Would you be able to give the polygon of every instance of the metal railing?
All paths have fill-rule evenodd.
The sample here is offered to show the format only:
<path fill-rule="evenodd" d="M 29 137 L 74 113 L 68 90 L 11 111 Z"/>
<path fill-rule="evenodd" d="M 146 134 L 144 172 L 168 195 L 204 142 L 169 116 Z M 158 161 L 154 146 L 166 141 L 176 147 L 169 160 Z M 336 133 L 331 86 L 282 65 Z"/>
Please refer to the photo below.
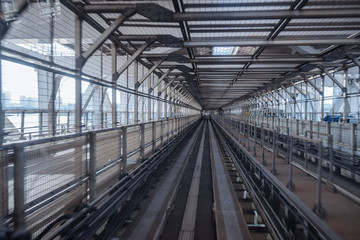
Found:
<path fill-rule="evenodd" d="M 77 134 L 72 134 L 16 143 L 7 144 L 0 147 L 0 225 L 17 230 L 25 230 L 31 232 L 34 238 L 50 224 L 62 215 L 73 212 L 82 205 L 91 202 L 117 182 L 119 178 L 140 164 L 141 160 L 149 156 L 200 117 L 197 115 L 146 123 L 109 129 L 105 129 Z M 163 127 L 170 122 L 174 122 L 174 129 Z M 161 135 L 157 135 L 160 129 Z"/>

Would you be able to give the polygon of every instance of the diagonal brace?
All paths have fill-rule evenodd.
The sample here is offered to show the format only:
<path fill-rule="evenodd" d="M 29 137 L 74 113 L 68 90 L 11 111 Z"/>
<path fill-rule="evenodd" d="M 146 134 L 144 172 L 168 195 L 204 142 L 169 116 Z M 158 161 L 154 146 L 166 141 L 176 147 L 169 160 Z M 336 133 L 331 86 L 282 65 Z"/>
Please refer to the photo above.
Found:
<path fill-rule="evenodd" d="M 167 59 L 167 56 L 164 57 L 159 61 L 152 66 L 146 74 L 145 72 L 145 75 L 135 84 L 135 88 L 137 88 L 138 89 L 141 85 L 151 73 L 153 73 L 158 66 L 160 66 L 161 63 Z"/>
<path fill-rule="evenodd" d="M 315 84 L 309 80 L 304 76 L 306 82 L 310 84 L 317 92 L 319 92 L 320 95 L 323 95 L 323 93 L 320 88 L 315 85 L 317 84 Z"/>
<path fill-rule="evenodd" d="M 122 23 L 130 17 L 136 13 L 135 9 L 130 9 L 132 10 L 125 12 L 127 13 L 120 16 L 111 24 L 109 28 L 104 31 L 97 40 L 93 43 L 89 49 L 84 52 L 82 56 L 83 56 L 84 62 L 104 43 L 112 33 L 118 29 Z"/>
<path fill-rule="evenodd" d="M 177 79 L 178 79 L 179 76 L 175 76 L 171 81 L 170 79 L 170 82 L 162 89 L 158 92 L 158 96 L 162 96 L 161 95 L 173 82 Z M 175 89 L 180 83 L 180 82 L 174 87 Z"/>
<path fill-rule="evenodd" d="M 346 88 L 333 76 L 324 68 L 322 69 L 325 74 L 337 85 L 338 85 L 339 89 L 340 87 L 343 92 L 347 92 Z"/>
<path fill-rule="evenodd" d="M 155 39 L 151 38 L 150 38 L 142 45 L 141 46 L 127 61 L 128 62 L 124 63 L 114 74 L 112 78 L 117 80 L 120 75 L 128 68 L 131 63 L 135 61 L 138 56 L 150 45 L 156 41 Z"/>
<path fill-rule="evenodd" d="M 154 85 L 152 88 L 149 88 L 149 92 L 148 93 L 150 94 L 164 78 L 168 76 L 168 75 L 173 69 L 170 68 L 167 72 L 162 75 Z"/>

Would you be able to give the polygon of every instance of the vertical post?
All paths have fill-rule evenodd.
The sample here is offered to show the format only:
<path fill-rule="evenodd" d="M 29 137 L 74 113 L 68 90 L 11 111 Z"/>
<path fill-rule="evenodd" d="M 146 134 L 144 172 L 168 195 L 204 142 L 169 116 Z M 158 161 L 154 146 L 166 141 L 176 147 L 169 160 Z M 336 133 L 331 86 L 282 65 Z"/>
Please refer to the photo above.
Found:
<path fill-rule="evenodd" d="M 154 121 L 154 119 L 152 117 L 152 108 L 151 103 L 152 105 L 152 100 L 149 96 L 148 98 L 148 121 Z M 151 84 L 151 74 L 148 78 L 148 88 L 150 89 L 152 85 Z M 149 94 L 152 95 L 154 91 L 151 93 Z"/>
<path fill-rule="evenodd" d="M 82 110 L 81 81 L 81 77 L 82 69 L 84 62 L 82 55 L 82 19 L 80 19 L 77 15 L 75 18 L 75 60 L 76 58 L 75 65 L 76 70 L 75 87 L 75 125 L 76 133 L 81 133 L 81 120 Z"/>
<path fill-rule="evenodd" d="M 4 151 L 0 151 L 0 191 L 3 195 L 0 195 L 0 216 L 4 216 L 9 214 L 9 207 L 8 209 L 9 203 L 9 197 L 8 190 L 9 192 L 8 166 L 8 159 L 6 158 L 7 152 L 8 151 L 2 150 Z"/>
<path fill-rule="evenodd" d="M 321 85 L 322 89 L 321 100 L 321 121 L 325 120 L 324 119 L 324 99 L 325 83 L 325 78 L 323 74 L 321 77 Z"/>
<path fill-rule="evenodd" d="M 305 82 L 305 117 L 302 119 L 307 120 L 308 118 L 308 84 L 309 83 Z"/>
<path fill-rule="evenodd" d="M 126 174 L 127 170 L 127 126 L 123 126 L 122 128 L 121 126 L 122 134 L 122 159 L 120 165 L 120 173 L 121 175 Z"/>
<path fill-rule="evenodd" d="M 256 149 L 257 135 L 257 125 L 255 121 L 254 124 L 254 146 L 253 149 L 255 158 L 256 156 Z"/>
<path fill-rule="evenodd" d="M 67 133 L 71 132 L 70 131 L 70 112 L 68 112 L 67 115 Z"/>
<path fill-rule="evenodd" d="M 116 45 L 112 43 L 111 47 L 112 71 L 113 76 L 112 79 L 112 107 L 111 105 L 112 111 L 112 126 L 113 128 L 117 127 L 118 120 L 117 119 L 117 103 L 116 81 L 117 83 L 116 74 L 115 76 L 117 69 L 117 64 Z"/>
<path fill-rule="evenodd" d="M 297 119 L 296 116 L 296 109 L 297 103 L 296 94 L 296 90 L 294 86 L 293 88 L 294 90 L 293 95 L 294 93 L 293 98 L 294 103 L 293 110 L 294 112 L 293 119 Z"/>
<path fill-rule="evenodd" d="M 3 145 L 4 137 L 4 130 L 5 114 L 3 110 L 2 93 L 2 61 L 1 43 L 2 37 L 0 37 L 0 146 Z"/>
<path fill-rule="evenodd" d="M 152 123 L 152 154 L 156 153 L 155 152 L 156 144 L 156 123 L 154 120 Z"/>
<path fill-rule="evenodd" d="M 24 128 L 25 122 L 25 113 L 26 112 L 22 111 L 21 116 L 21 134 L 20 139 L 25 139 L 24 136 L 24 130 L 25 126 Z"/>
<path fill-rule="evenodd" d="M 48 129 L 49 135 L 55 136 L 56 132 L 56 116 L 55 109 L 56 91 L 56 87 L 57 83 L 54 71 L 51 73 L 51 93 L 49 101 L 48 110 Z M 50 43 L 51 45 L 50 62 L 54 63 L 54 17 L 55 16 L 51 15 L 50 30 Z M 49 73 L 47 73 L 48 77 Z"/>
<path fill-rule="evenodd" d="M 333 136 L 331 135 L 329 135 L 328 140 L 329 157 L 330 166 L 329 167 L 329 178 L 330 182 L 333 182 Z"/>
<path fill-rule="evenodd" d="M 25 209 L 24 205 L 25 199 L 24 189 L 25 183 L 25 178 L 24 174 L 25 174 L 24 170 L 25 166 L 24 159 L 24 148 L 17 145 L 15 145 L 14 148 L 14 220 L 15 230 L 17 231 L 21 231 L 25 230 Z"/>
<path fill-rule="evenodd" d="M 323 217 L 325 213 L 325 210 L 322 205 L 321 200 L 321 195 L 322 187 L 321 189 L 322 179 L 322 141 L 319 141 L 318 152 L 317 172 L 317 178 L 318 176 L 317 183 L 316 204 L 314 208 L 315 212 L 318 216 Z"/>
<path fill-rule="evenodd" d="M 263 124 L 265 123 L 261 123 L 261 138 L 262 154 L 262 161 L 263 165 L 266 165 L 267 164 L 265 160 L 264 151 L 264 136 L 265 138 L 264 133 L 264 129 Z"/>
<path fill-rule="evenodd" d="M 293 173 L 292 169 L 293 155 L 293 150 L 292 152 L 293 144 L 293 136 L 291 136 L 290 139 L 290 145 L 288 145 L 288 147 L 290 150 L 288 154 L 289 168 L 289 181 L 287 185 L 287 186 L 290 191 L 294 191 L 295 187 L 295 186 L 293 182 Z"/>
<path fill-rule="evenodd" d="M 248 139 L 247 143 L 248 141 L 247 147 L 250 152 L 250 133 L 251 129 L 250 125 L 250 121 L 248 119 L 247 124 L 247 141 Z"/>
<path fill-rule="evenodd" d="M 299 119 L 296 119 L 296 135 L 299 135 Z"/>
<path fill-rule="evenodd" d="M 134 99 L 134 123 L 137 124 L 139 123 L 139 118 L 138 114 L 139 110 L 139 106 L 138 100 L 139 102 L 138 94 L 138 90 L 137 86 L 138 82 L 138 61 L 134 61 L 134 82 L 135 86 Z"/>
<path fill-rule="evenodd" d="M 164 142 L 164 121 L 162 118 L 160 121 L 161 125 L 160 123 L 161 132 L 160 130 L 161 138 L 160 136 L 161 140 L 160 147 L 162 147 Z"/>
<path fill-rule="evenodd" d="M 140 158 L 143 159 L 145 155 L 145 125 L 146 124 L 142 123 L 140 125 Z"/>
<path fill-rule="evenodd" d="M 90 132 L 89 135 L 89 160 L 89 185 L 88 190 L 89 188 L 89 201 L 91 202 L 96 199 L 96 133 L 94 132 Z"/>
<path fill-rule="evenodd" d="M 286 127 L 287 139 L 287 154 L 288 164 L 290 160 L 290 151 L 292 151 L 292 148 L 290 148 L 291 143 L 290 142 L 290 131 L 289 127 Z"/>
<path fill-rule="evenodd" d="M 352 125 L 351 123 L 351 143 L 350 141 L 351 147 L 351 156 L 352 164 L 354 165 L 356 164 L 355 160 L 356 146 L 356 132 L 357 124 L 353 123 Z"/>
<path fill-rule="evenodd" d="M 346 123 L 348 119 L 348 97 L 347 93 L 348 83 L 347 79 L 348 75 L 348 69 L 345 69 L 344 72 L 344 79 L 343 84 L 344 88 L 342 89 L 343 91 L 343 110 L 344 122 Z"/>
<path fill-rule="evenodd" d="M 86 130 L 88 130 L 89 122 L 89 112 L 86 112 L 85 115 L 85 124 Z"/>
<path fill-rule="evenodd" d="M 162 116 L 161 118 L 161 106 L 162 106 L 160 98 L 156 101 L 158 102 L 158 106 L 157 113 L 158 111 L 157 116 L 157 120 L 161 120 Z"/>
<path fill-rule="evenodd" d="M 275 165 L 275 161 L 277 150 L 277 145 L 276 140 L 277 142 L 277 135 L 276 137 L 277 133 L 275 127 L 273 130 L 273 147 L 272 162 L 272 166 L 271 173 L 274 175 L 278 174 L 277 173 Z"/>
<path fill-rule="evenodd" d="M 39 115 L 39 135 L 42 136 L 43 134 L 43 112 L 40 112 Z"/>

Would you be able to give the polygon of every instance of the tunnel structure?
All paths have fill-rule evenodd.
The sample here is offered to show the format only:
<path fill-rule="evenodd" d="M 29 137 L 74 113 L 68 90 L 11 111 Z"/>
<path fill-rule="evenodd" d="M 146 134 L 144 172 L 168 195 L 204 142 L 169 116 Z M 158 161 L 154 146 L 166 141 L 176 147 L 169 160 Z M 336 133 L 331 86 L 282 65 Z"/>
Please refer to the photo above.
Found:
<path fill-rule="evenodd" d="M 293 239 L 358 239 L 360 232 L 356 224 L 360 219 L 360 3 L 356 0 L 255 0 L 251 1 L 167 0 L 123 1 L 67 0 L 0 0 L 0 239 Z"/>

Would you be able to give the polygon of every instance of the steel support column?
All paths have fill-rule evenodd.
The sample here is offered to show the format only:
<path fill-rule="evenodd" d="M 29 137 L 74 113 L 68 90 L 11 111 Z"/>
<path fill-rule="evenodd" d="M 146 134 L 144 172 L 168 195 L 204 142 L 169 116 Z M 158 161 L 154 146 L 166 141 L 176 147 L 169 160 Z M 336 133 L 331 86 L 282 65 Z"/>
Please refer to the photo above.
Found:
<path fill-rule="evenodd" d="M 120 164 L 120 175 L 126 174 L 127 170 L 127 127 L 125 126 L 123 127 L 121 127 L 122 133 L 122 156 Z"/>
<path fill-rule="evenodd" d="M 118 120 L 117 119 L 117 98 L 116 85 L 116 81 L 117 79 L 112 78 L 112 126 L 113 128 L 117 127 Z M 112 43 L 111 47 L 112 71 L 112 76 L 114 76 L 115 71 L 116 73 L 117 66 L 117 62 L 116 45 Z"/>
<path fill-rule="evenodd" d="M 75 60 L 76 58 L 75 66 L 76 70 L 75 89 L 75 125 L 76 133 L 81 133 L 81 128 L 82 106 L 82 99 L 81 82 L 83 62 L 82 55 L 82 19 L 76 16 L 75 19 Z"/>
<path fill-rule="evenodd" d="M 15 231 L 21 231 L 25 230 L 25 194 L 25 167 L 24 150 L 23 148 L 16 145 L 15 144 L 14 151 L 14 223 Z"/>
<path fill-rule="evenodd" d="M 139 103 L 138 91 L 137 86 L 136 88 L 138 81 L 138 62 L 136 61 L 134 61 L 134 82 L 135 86 L 134 97 L 134 123 L 136 124 L 140 123 L 138 122 L 139 120 L 138 116 L 139 110 L 139 106 L 138 101 Z"/>
<path fill-rule="evenodd" d="M 4 139 L 4 129 L 5 123 L 4 125 L 5 119 L 5 112 L 3 111 L 2 90 L 2 58 L 1 43 L 2 37 L 0 37 L 0 147 L 3 143 Z"/>
<path fill-rule="evenodd" d="M 88 166 L 89 171 L 88 176 L 89 174 L 88 190 L 89 188 L 89 201 L 91 202 L 96 199 L 96 133 L 94 132 L 90 132 L 89 135 L 89 150 L 90 152 Z"/>

